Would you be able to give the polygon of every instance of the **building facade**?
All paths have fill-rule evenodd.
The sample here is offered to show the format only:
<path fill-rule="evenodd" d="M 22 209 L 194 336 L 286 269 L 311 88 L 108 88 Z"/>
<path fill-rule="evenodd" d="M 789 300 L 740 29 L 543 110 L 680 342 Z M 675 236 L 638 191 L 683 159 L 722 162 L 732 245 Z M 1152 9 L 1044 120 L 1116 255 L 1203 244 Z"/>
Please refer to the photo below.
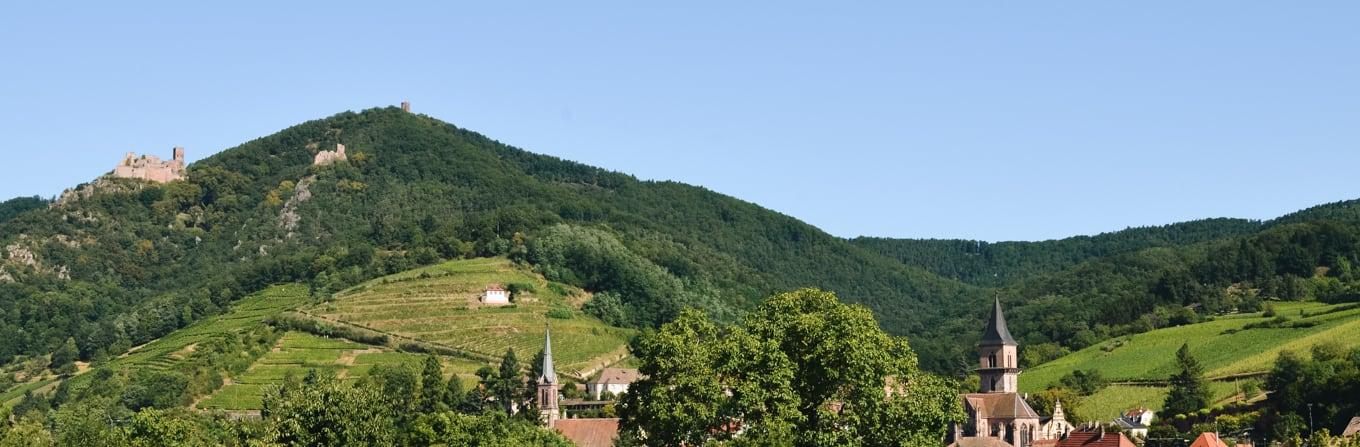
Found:
<path fill-rule="evenodd" d="M 487 286 L 481 297 L 482 304 L 489 305 L 506 305 L 510 304 L 510 292 L 500 284 L 492 284 Z"/>
<path fill-rule="evenodd" d="M 979 366 L 976 370 L 980 379 L 979 392 L 960 395 L 967 417 L 964 423 L 956 425 L 952 431 L 952 445 L 966 446 L 970 445 L 999 444 L 1017 447 L 1031 447 L 1036 441 L 1057 439 L 1073 429 L 1066 421 L 1059 405 L 1051 418 L 1041 418 L 1030 406 L 1019 392 L 1018 344 L 1009 332 L 999 299 L 995 302 L 979 345 Z"/>

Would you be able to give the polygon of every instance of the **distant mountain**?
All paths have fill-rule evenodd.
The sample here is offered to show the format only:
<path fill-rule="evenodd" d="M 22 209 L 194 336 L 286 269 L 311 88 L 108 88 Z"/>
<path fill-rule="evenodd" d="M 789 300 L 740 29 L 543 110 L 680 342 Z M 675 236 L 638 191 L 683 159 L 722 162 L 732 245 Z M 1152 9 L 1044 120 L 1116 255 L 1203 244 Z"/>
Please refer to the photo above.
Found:
<path fill-rule="evenodd" d="M 784 290 L 813 286 L 836 292 L 841 299 L 870 307 L 888 332 L 909 336 L 924 366 L 939 372 L 966 370 L 988 300 L 997 295 L 1006 303 L 1015 334 L 1030 348 L 1025 359 L 1033 364 L 1101 340 L 1255 306 L 1265 297 L 1349 300 L 1360 215 L 1354 202 L 1326 205 L 1267 222 L 1213 219 L 1047 242 L 982 244 L 968 241 L 912 241 L 838 238 L 791 217 L 707 189 L 674 182 L 655 182 L 518 149 L 433 118 L 387 107 L 307 122 L 226 150 L 187 167 L 187 179 L 164 184 L 104 177 L 72 189 L 54 203 L 25 198 L 0 205 L 0 332 L 0 363 L 21 355 L 44 355 L 72 342 L 83 360 L 114 355 L 221 311 L 230 303 L 273 284 L 304 282 L 320 294 L 444 259 L 502 256 L 530 266 L 549 279 L 595 293 L 584 309 L 611 325 L 653 327 L 692 305 L 730 322 L 760 298 Z M 347 159 L 316 167 L 317 153 L 336 149 L 345 146 Z"/>
<path fill-rule="evenodd" d="M 1062 239 L 1036 242 L 991 242 L 951 239 L 901 239 L 870 237 L 854 238 L 852 243 L 910 265 L 920 267 L 942 276 L 981 286 L 1001 286 L 1038 275 L 1067 269 L 1087 260 L 1157 247 L 1173 247 L 1253 233 L 1263 227 L 1262 222 L 1240 219 L 1216 218 L 1160 226 L 1133 228 L 1091 236 L 1079 236 Z"/>
<path fill-rule="evenodd" d="M 655 182 L 517 149 L 438 120 L 388 107 L 307 122 L 224 151 L 189 166 L 186 180 L 162 184 L 106 177 L 74 189 L 52 207 L 31 208 L 0 224 L 0 246 L 15 246 L 0 263 L 0 329 L 17 336 L 0 340 L 0 358 L 50 352 L 72 337 L 83 359 L 115 354 L 220 311 L 227 303 L 275 283 L 302 282 L 333 289 L 447 258 L 503 255 L 532 264 L 551 279 L 580 286 L 607 297 L 588 308 L 617 325 L 650 326 L 667 320 L 685 306 L 699 306 L 730 320 L 758 299 L 778 291 L 814 286 L 836 291 L 843 299 L 872 307 L 887 330 L 902 334 L 926 334 L 936 323 L 925 309 L 966 306 L 983 298 L 978 289 L 886 258 L 793 218 L 706 189 L 673 182 Z M 312 166 L 317 153 L 344 144 L 348 159 L 328 166 Z M 918 337 L 923 356 L 950 350 L 951 341 Z"/>

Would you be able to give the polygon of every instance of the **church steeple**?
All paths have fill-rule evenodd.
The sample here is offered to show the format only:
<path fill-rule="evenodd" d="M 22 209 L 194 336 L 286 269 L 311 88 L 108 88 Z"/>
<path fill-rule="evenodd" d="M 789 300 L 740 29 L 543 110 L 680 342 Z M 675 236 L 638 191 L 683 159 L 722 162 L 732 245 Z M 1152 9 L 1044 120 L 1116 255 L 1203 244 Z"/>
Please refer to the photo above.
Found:
<path fill-rule="evenodd" d="M 979 359 L 980 393 L 1014 393 L 1018 391 L 1018 344 L 1008 330 L 999 299 L 997 298 L 979 344 Z"/>
<path fill-rule="evenodd" d="M 981 340 L 981 344 L 985 346 L 1004 345 L 1014 346 L 1018 345 L 1010 333 L 998 297 L 994 302 L 994 307 L 989 318 L 987 327 Z"/>
<path fill-rule="evenodd" d="M 554 370 L 551 347 L 551 336 L 550 329 L 545 327 L 545 334 L 544 357 L 542 363 L 542 371 L 538 379 L 538 384 L 557 383 L 557 377 Z"/>
<path fill-rule="evenodd" d="M 538 379 L 537 405 L 540 412 L 540 418 L 551 428 L 561 416 L 558 405 L 559 389 L 558 379 L 554 370 L 552 357 L 550 328 L 545 326 L 545 333 L 544 356 L 542 363 L 542 371 Z"/>

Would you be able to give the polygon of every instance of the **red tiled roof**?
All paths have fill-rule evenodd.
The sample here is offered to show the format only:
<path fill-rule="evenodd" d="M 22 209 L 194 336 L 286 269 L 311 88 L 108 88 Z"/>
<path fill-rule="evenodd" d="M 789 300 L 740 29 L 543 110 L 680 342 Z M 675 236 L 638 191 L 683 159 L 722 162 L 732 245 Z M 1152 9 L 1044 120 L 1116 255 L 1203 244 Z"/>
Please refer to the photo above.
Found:
<path fill-rule="evenodd" d="M 554 424 L 552 428 L 578 446 L 583 447 L 612 447 L 619 430 L 619 419 L 559 419 Z"/>
<path fill-rule="evenodd" d="M 1056 447 L 1136 447 L 1136 445 L 1121 433 L 1117 432 L 1087 431 L 1076 431 L 1068 434 L 1066 438 L 1059 441 Z"/>
<path fill-rule="evenodd" d="M 1192 447 L 1229 447 L 1214 433 L 1204 432 L 1189 446 Z"/>
<path fill-rule="evenodd" d="M 486 288 L 487 291 L 505 291 L 504 287 L 500 284 L 489 284 Z"/>

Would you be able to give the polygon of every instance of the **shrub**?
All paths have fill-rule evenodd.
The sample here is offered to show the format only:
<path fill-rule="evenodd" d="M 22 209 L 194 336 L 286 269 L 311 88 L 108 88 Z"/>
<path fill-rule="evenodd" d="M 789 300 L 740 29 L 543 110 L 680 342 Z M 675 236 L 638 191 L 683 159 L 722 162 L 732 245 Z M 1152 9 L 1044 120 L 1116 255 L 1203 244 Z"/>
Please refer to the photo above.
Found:
<path fill-rule="evenodd" d="M 546 317 L 556 319 L 570 319 L 573 317 L 573 313 L 569 309 L 559 308 L 553 308 L 547 312 Z"/>
<path fill-rule="evenodd" d="M 536 287 L 532 283 L 520 282 L 515 282 L 507 285 L 507 290 L 513 295 L 517 295 L 521 293 L 537 293 Z"/>

